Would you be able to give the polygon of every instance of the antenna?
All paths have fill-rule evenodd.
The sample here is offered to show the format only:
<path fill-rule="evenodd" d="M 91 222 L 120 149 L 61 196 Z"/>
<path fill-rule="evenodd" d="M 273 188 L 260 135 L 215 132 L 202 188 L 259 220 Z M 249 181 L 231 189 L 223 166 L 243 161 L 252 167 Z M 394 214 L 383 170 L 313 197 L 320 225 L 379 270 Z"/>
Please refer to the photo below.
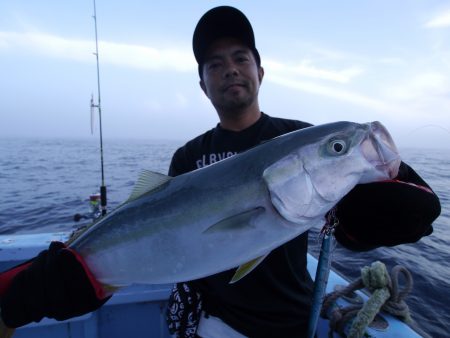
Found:
<path fill-rule="evenodd" d="M 100 83 L 99 59 L 98 46 L 97 28 L 96 11 L 96 5 L 95 0 L 93 0 L 94 9 L 94 13 L 93 17 L 95 25 L 95 32 L 96 52 L 93 54 L 96 56 L 97 70 L 98 99 L 98 103 L 94 104 L 93 96 L 91 99 L 91 130 L 92 128 L 92 113 L 94 108 L 98 108 L 99 118 L 100 142 L 101 171 L 101 185 L 100 189 L 101 201 L 101 211 L 102 215 L 105 215 L 107 210 L 106 208 L 107 204 L 107 193 L 105 184 L 104 179 L 104 170 L 103 151 L 102 128 L 101 102 Z"/>

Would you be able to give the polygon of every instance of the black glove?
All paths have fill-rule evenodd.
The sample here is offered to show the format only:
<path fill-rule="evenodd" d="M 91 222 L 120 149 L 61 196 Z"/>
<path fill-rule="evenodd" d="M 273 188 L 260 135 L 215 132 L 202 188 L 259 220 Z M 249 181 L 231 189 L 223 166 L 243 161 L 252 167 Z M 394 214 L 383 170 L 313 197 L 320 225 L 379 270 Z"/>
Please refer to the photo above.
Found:
<path fill-rule="evenodd" d="M 433 230 L 432 223 L 439 215 L 441 210 L 439 199 L 422 179 L 403 162 L 397 180 L 358 185 L 343 198 L 337 205 L 336 213 L 339 223 L 335 231 L 336 239 L 346 248 L 357 251 L 366 251 L 382 246 L 392 246 L 405 243 L 414 243 L 424 236 L 431 234 Z"/>
<path fill-rule="evenodd" d="M 104 304 L 110 297 L 99 298 L 98 286 L 92 275 L 71 250 L 66 249 L 64 244 L 59 242 L 52 242 L 47 250 L 42 251 L 31 263 L 27 268 L 17 273 L 8 288 L 1 297 L 1 316 L 6 326 L 13 328 L 25 325 L 33 321 L 37 322 L 46 317 L 62 320 L 81 315 L 95 310 Z"/>

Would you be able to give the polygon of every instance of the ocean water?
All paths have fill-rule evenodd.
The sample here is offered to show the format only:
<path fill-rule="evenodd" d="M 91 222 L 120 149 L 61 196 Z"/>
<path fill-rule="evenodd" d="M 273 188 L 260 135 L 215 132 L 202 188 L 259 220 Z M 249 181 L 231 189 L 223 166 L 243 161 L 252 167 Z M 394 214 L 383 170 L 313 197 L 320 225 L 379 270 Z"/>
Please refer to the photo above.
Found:
<path fill-rule="evenodd" d="M 0 234 L 49 232 L 73 230 L 80 225 L 72 220 L 75 214 L 89 213 L 89 195 L 98 191 L 101 183 L 99 146 L 97 138 L 79 140 L 71 139 L 0 139 Z M 442 215 L 435 221 L 433 234 L 414 244 L 406 244 L 391 248 L 381 248 L 365 253 L 350 252 L 337 244 L 333 254 L 333 268 L 351 280 L 359 277 L 360 269 L 376 260 L 382 260 L 390 270 L 395 264 L 401 264 L 410 270 L 414 279 L 414 289 L 407 299 L 413 317 L 421 328 L 433 337 L 448 337 L 450 330 L 450 293 L 449 289 L 450 271 L 448 264 L 450 257 L 450 150 L 401 149 L 401 155 L 430 185 L 441 199 Z M 108 189 L 108 210 L 112 209 L 128 197 L 141 170 L 146 169 L 166 173 L 172 154 L 183 142 L 179 141 L 130 140 L 104 140 L 105 183 Z M 310 232 L 310 250 L 314 255 L 318 252 L 318 231 Z"/>

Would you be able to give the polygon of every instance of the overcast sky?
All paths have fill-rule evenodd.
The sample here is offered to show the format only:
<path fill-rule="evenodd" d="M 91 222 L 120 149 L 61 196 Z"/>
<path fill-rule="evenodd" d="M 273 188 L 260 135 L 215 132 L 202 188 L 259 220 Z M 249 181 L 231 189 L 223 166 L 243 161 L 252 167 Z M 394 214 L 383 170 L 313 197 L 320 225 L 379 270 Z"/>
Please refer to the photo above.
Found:
<path fill-rule="evenodd" d="M 97 0 L 97 10 L 103 126 L 104 138 L 143 138 L 187 140 L 213 127 L 218 121 L 215 111 L 199 87 L 197 68 L 191 49 L 192 33 L 198 20 L 205 11 L 217 5 L 228 4 L 241 9 L 252 22 L 265 73 L 260 93 L 260 108 L 269 115 L 298 119 L 318 124 L 340 120 L 362 122 L 379 120 L 388 128 L 399 146 L 450 147 L 450 2 L 430 0 L 316 1 L 179 1 Z M 98 118 L 93 136 L 90 130 L 90 94 L 97 98 L 93 4 L 90 0 L 50 1 L 0 0 L 0 136 L 78 137 L 98 137 Z"/>

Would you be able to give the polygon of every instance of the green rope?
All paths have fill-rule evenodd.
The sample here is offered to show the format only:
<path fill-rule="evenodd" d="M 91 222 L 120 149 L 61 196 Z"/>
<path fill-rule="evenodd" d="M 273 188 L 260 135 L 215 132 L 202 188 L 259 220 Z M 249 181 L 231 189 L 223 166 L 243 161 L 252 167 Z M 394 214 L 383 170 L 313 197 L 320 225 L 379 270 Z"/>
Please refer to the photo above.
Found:
<path fill-rule="evenodd" d="M 382 262 L 376 261 L 369 267 L 367 266 L 362 269 L 361 276 L 364 286 L 368 289 L 373 291 L 371 296 L 361 309 L 354 320 L 348 334 L 348 338 L 359 338 L 363 336 L 367 327 L 373 320 L 384 304 L 391 296 L 389 289 L 390 283 L 390 278 L 385 265 Z"/>
<path fill-rule="evenodd" d="M 329 318 L 329 327 L 330 325 L 329 337 L 333 337 L 333 332 L 337 332 L 349 338 L 353 338 L 364 337 L 366 329 L 373 320 L 378 312 L 381 310 L 396 316 L 405 322 L 414 330 L 424 338 L 432 338 L 426 333 L 420 329 L 412 318 L 408 307 L 404 300 L 412 290 L 413 284 L 412 275 L 405 267 L 398 265 L 393 268 L 389 276 L 385 265 L 378 261 L 361 269 L 361 277 L 351 283 L 345 287 L 336 290 L 325 297 L 322 308 L 321 316 L 325 318 Z M 336 300 L 341 297 L 352 294 L 353 292 L 366 287 L 373 295 L 364 303 L 355 303 L 346 307 L 342 307 L 336 306 Z M 405 284 L 401 289 L 399 286 L 400 274 L 403 274 Z M 347 323 L 353 321 L 349 330 L 347 330 Z M 347 336 L 344 331 L 348 332 Z"/>

